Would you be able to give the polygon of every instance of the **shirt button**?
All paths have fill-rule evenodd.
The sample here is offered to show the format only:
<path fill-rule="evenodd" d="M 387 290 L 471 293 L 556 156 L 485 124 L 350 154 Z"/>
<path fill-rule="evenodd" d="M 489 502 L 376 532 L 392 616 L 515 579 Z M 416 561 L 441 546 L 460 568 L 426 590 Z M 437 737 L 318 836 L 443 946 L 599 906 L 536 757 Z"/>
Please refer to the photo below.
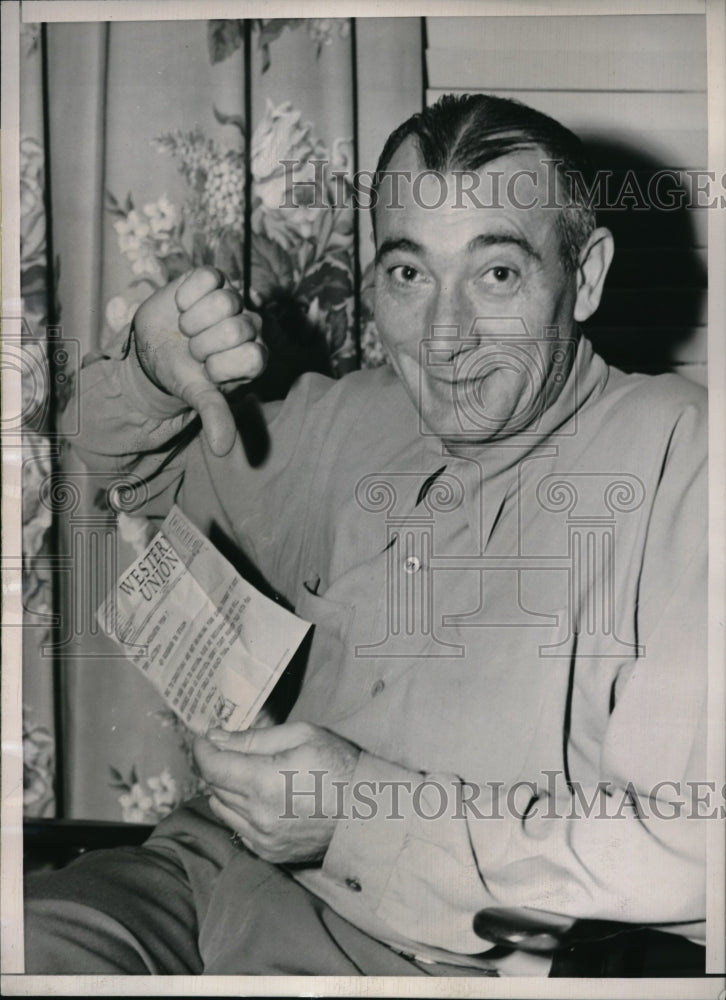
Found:
<path fill-rule="evenodd" d="M 411 574 L 415 573 L 419 570 L 421 565 L 420 561 L 416 556 L 410 556 L 405 559 L 404 564 L 404 569 L 407 573 Z"/>
<path fill-rule="evenodd" d="M 353 891 L 357 892 L 361 891 L 362 887 L 358 879 L 351 877 L 345 879 L 346 886 Z"/>
<path fill-rule="evenodd" d="M 371 695 L 374 697 L 381 693 L 384 689 L 385 685 L 385 681 L 378 679 L 372 686 L 371 691 Z"/>

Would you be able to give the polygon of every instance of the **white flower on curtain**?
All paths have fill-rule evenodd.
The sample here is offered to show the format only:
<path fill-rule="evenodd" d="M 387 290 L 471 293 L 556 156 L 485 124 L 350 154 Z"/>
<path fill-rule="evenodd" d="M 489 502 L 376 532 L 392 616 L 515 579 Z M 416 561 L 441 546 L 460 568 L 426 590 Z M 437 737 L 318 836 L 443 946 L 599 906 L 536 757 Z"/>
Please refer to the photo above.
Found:
<path fill-rule="evenodd" d="M 169 237 L 175 230 L 179 222 L 179 215 L 178 210 L 165 194 L 157 202 L 153 202 L 144 206 L 144 212 L 148 219 L 151 231 L 158 242 L 160 253 L 165 254 L 170 252 L 172 245 Z"/>
<path fill-rule="evenodd" d="M 131 201 L 127 201 L 127 211 L 121 210 L 113 198 L 109 196 L 108 206 L 119 216 L 114 224 L 118 239 L 119 248 L 129 262 L 133 273 L 146 278 L 154 285 L 164 284 L 168 278 L 162 262 L 173 253 L 183 251 L 177 240 L 180 218 L 179 209 L 170 202 L 166 195 L 162 195 L 158 201 L 144 206 L 142 212 L 135 210 Z"/>
<path fill-rule="evenodd" d="M 153 775 L 145 779 L 139 778 L 137 770 L 133 765 L 127 779 L 116 769 L 111 767 L 112 781 L 110 786 L 123 791 L 117 800 L 121 809 L 123 822 L 155 824 L 171 812 L 181 801 L 178 786 L 168 768 L 164 768 L 158 775 Z"/>
<path fill-rule="evenodd" d="M 118 799 L 122 812 L 122 818 L 124 822 L 144 823 L 149 821 L 150 814 L 153 808 L 153 802 L 149 794 L 145 791 L 140 783 L 135 782 L 129 788 L 128 792 L 122 795 Z"/>
<path fill-rule="evenodd" d="M 147 785 L 151 792 L 153 806 L 158 815 L 165 815 L 172 811 L 178 800 L 178 793 L 176 780 L 171 775 L 166 767 L 159 775 L 148 777 Z"/>
<path fill-rule="evenodd" d="M 161 279 L 163 275 L 159 264 L 153 252 L 153 242 L 148 239 L 150 231 L 149 227 L 136 210 L 132 210 L 125 218 L 115 222 L 114 227 L 118 235 L 119 248 L 129 261 L 134 275 L 147 275 L 152 279 Z"/>

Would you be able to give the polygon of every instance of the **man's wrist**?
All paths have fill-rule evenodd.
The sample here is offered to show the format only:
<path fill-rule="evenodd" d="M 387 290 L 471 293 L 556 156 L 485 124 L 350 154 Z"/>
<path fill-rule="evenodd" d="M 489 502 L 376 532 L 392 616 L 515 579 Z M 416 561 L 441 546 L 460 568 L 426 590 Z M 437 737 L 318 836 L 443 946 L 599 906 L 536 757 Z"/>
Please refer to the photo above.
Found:
<path fill-rule="evenodd" d="M 151 416 L 166 419 L 185 413 L 189 408 L 185 402 L 162 388 L 148 373 L 139 356 L 134 327 L 132 322 L 122 375 L 125 387 L 131 398 L 138 402 L 143 410 Z"/>
<path fill-rule="evenodd" d="M 148 353 L 148 348 L 143 352 L 140 351 L 135 328 L 135 321 L 132 321 L 130 329 L 129 341 L 130 345 L 130 353 L 135 359 L 143 373 L 152 385 L 166 395 L 171 395 L 157 380 L 153 375 L 143 360 L 142 353 Z"/>

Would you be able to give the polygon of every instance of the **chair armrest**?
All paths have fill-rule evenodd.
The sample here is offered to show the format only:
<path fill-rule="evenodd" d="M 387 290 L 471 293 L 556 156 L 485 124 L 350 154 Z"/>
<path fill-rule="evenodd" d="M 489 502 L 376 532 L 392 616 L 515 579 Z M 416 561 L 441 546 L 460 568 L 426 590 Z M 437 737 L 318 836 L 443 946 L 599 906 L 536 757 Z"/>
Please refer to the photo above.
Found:
<path fill-rule="evenodd" d="M 89 820 L 31 818 L 24 822 L 24 854 L 26 871 L 41 867 L 60 867 L 87 851 L 128 845 L 133 846 L 141 845 L 153 831 L 153 825 Z"/>

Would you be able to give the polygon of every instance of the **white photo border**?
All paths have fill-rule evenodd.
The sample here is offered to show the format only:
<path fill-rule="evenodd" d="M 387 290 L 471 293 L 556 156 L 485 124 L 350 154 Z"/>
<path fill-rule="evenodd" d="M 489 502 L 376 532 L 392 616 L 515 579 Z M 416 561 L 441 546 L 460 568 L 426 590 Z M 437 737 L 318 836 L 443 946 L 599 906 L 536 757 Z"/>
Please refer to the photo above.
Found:
<path fill-rule="evenodd" d="M 3 931 L 0 954 L 0 986 L 6 995 L 301 996 L 593 997 L 644 998 L 724 998 L 726 825 L 708 824 L 708 867 L 707 978 L 700 979 L 580 980 L 540 980 L 495 978 L 265 977 L 116 977 L 24 976 L 23 967 L 22 878 L 22 704 L 21 665 L 22 607 L 19 567 L 3 567 L 2 596 L 2 780 L 0 917 Z M 289 15 L 291 0 L 145 0 L 2 0 L 2 326 L 4 335 L 19 336 L 21 311 L 19 253 L 19 34 L 21 22 L 181 20 L 263 15 L 267 18 Z M 710 517 L 708 770 L 720 788 L 726 780 L 726 427 L 726 210 L 723 204 L 708 216 L 709 302 L 708 374 L 710 426 Z M 387 6 L 378 0 L 296 0 L 295 15 L 369 17 L 580 15 L 615 14 L 698 14 L 706 16 L 708 85 L 708 169 L 726 182 L 726 7 L 722 0 L 565 0 L 547 3 L 530 0 L 403 0 Z M 20 553 L 22 529 L 20 503 L 21 457 L 19 444 L 3 447 L 2 550 Z M 3 413 L 20 413 L 20 374 L 9 369 L 2 378 Z"/>

